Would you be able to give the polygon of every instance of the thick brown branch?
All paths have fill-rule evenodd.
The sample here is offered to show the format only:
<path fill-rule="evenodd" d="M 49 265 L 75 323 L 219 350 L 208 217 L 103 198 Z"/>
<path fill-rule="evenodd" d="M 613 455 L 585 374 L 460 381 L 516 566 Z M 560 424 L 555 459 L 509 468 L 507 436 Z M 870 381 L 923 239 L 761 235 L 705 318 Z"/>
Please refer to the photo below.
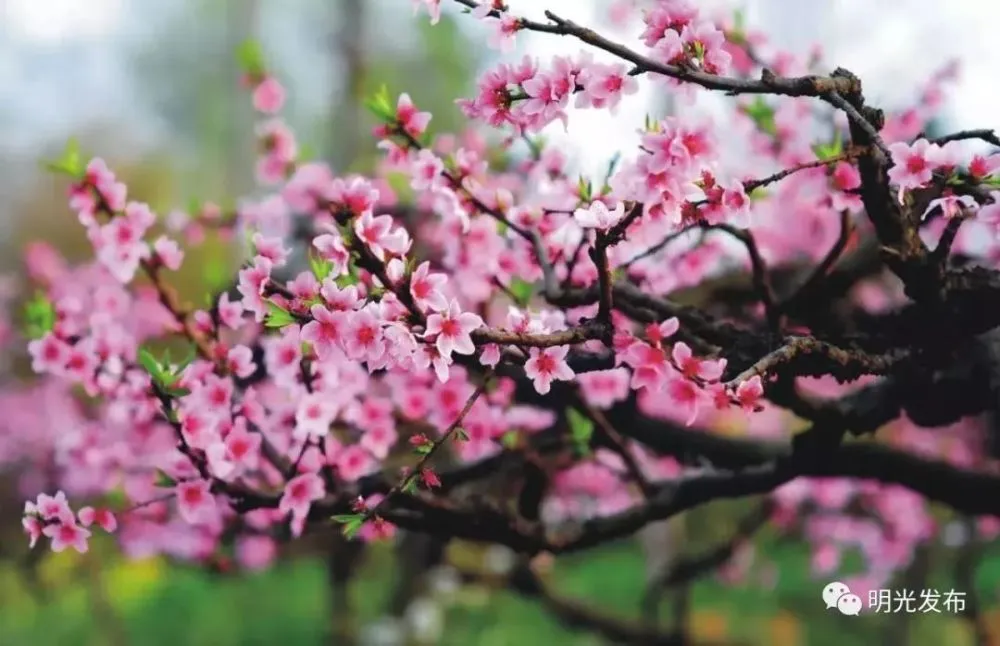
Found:
<path fill-rule="evenodd" d="M 978 139 L 995 146 L 1000 147 L 1000 140 L 993 129 L 972 129 L 960 131 L 936 138 L 930 140 L 930 142 L 939 145 L 943 145 L 950 142 L 974 139 Z"/>
<path fill-rule="evenodd" d="M 793 337 L 788 340 L 784 346 L 768 354 L 729 382 L 730 387 L 756 376 L 766 378 L 771 373 L 784 366 L 800 375 L 818 376 L 824 374 L 830 374 L 841 379 L 851 379 L 861 375 L 880 375 L 888 373 L 898 362 L 902 356 L 885 355 L 872 355 L 857 349 L 844 349 L 811 337 Z M 810 365 L 803 371 L 798 371 L 807 361 Z"/>

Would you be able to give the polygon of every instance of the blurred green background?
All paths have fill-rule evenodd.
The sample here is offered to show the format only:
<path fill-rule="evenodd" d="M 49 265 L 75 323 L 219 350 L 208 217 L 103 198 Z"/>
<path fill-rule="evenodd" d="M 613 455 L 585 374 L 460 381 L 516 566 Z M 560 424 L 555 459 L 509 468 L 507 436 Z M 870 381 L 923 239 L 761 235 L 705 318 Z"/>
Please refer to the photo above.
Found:
<path fill-rule="evenodd" d="M 375 545 L 359 559 L 348 588 L 349 622 L 333 622 L 344 599 L 333 599 L 325 558 L 299 551 L 269 570 L 256 573 L 210 571 L 158 560 L 123 561 L 109 541 L 96 541 L 91 555 L 48 554 L 31 570 L 8 560 L 0 573 L 0 642 L 13 646 L 47 644 L 73 646 L 162 645 L 229 646 L 405 643 L 378 641 L 400 577 L 396 555 L 388 544 Z M 773 590 L 751 578 L 744 584 L 721 584 L 711 575 L 662 599 L 662 625 L 669 628 L 676 595 L 688 596 L 686 627 L 695 643 L 840 646 L 871 643 L 960 646 L 978 644 L 972 622 L 952 614 L 873 615 L 851 618 L 823 610 L 819 592 L 827 581 L 811 574 L 807 548 L 797 540 L 779 539 L 764 532 L 758 540 L 759 555 L 779 572 Z M 481 576 L 447 580 L 448 566 L 435 572 L 432 583 L 415 594 L 402 618 L 412 644 L 480 644 L 494 646 L 607 643 L 586 630 L 566 626 L 539 602 L 504 590 L 498 578 L 484 573 L 482 548 L 453 544 L 448 559 L 464 572 L 479 570 Z M 562 558 L 545 577 L 553 592 L 631 622 L 639 622 L 646 562 L 633 540 Z M 987 603 L 982 621 L 994 635 L 1000 628 L 1000 609 L 995 606 L 995 592 L 1000 582 L 1000 545 L 986 552 L 976 575 L 976 589 Z M 955 589 L 956 552 L 941 548 L 933 550 L 924 588 Z M 727 514 L 719 508 L 696 512 L 708 523 Z M 716 531 L 691 544 L 706 546 L 726 532 Z M 861 564 L 848 561 L 842 571 L 849 573 Z"/>
<path fill-rule="evenodd" d="M 19 36 L 13 29 L 0 32 L 3 50 L 40 77 L 51 75 L 60 95 L 26 95 L 40 105 L 0 113 L 0 120 L 41 119 L 47 113 L 36 106 L 79 102 L 28 128 L 36 137 L 7 141 L 0 151 L 0 163 L 18 171 L 3 178 L 1 270 L 18 273 L 17 251 L 31 240 L 46 240 L 72 260 L 85 260 L 91 251 L 65 204 L 65 182 L 35 171 L 38 159 L 60 148 L 69 134 L 78 135 L 85 150 L 105 156 L 136 196 L 163 213 L 198 199 L 227 205 L 252 190 L 253 134 L 249 101 L 239 86 L 232 51 L 244 38 L 259 38 L 290 92 L 289 119 L 315 156 L 328 160 L 339 171 L 372 169 L 376 156 L 360 100 L 384 82 L 393 93 L 409 91 L 418 106 L 434 113 L 434 132 L 456 131 L 462 122 L 452 100 L 469 94 L 476 71 L 491 60 L 470 35 L 446 17 L 437 28 L 411 18 L 409 0 L 177 0 L 122 0 L 118 32 L 53 42 Z M 378 545 L 353 554 L 333 535 L 320 535 L 285 548 L 276 566 L 261 573 L 242 572 L 225 562 L 200 568 L 162 559 L 126 560 L 107 536 L 95 540 L 90 554 L 28 552 L 19 524 L 23 495 L 14 471 L 0 491 L 0 639 L 2 646 L 222 646 L 387 644 L 387 616 L 396 614 L 413 644 L 520 646 L 606 643 L 591 633 L 564 625 L 545 603 L 508 591 L 489 566 L 499 554 L 470 544 L 451 544 L 436 575 L 401 593 L 405 568 L 392 545 Z M 847 644 L 983 645 L 970 619 L 947 614 L 845 617 L 824 610 L 819 593 L 827 580 L 811 574 L 808 543 L 798 537 L 779 537 L 765 530 L 758 536 L 755 559 L 744 582 L 724 585 L 714 573 L 664 596 L 658 612 L 662 629 L 672 628 L 678 615 L 695 640 L 731 644 L 843 646 Z M 636 539 L 559 559 L 544 578 L 554 594 L 637 624 L 643 620 L 643 586 L 651 565 Z M 697 553 L 732 534 L 733 522 L 752 502 L 716 504 L 685 515 L 668 528 L 681 554 Z M 234 265 L 232 249 L 211 239 L 192 254 L 174 282 L 187 299 L 197 299 Z M 899 580 L 923 581 L 918 587 L 965 590 L 956 574 L 963 551 L 934 545 Z M 975 588 L 984 603 L 981 624 L 1000 636 L 1000 545 L 976 554 Z M 351 569 L 349 583 L 331 581 L 331 569 Z M 845 577 L 859 570 L 862 563 L 847 558 L 841 571 Z"/>

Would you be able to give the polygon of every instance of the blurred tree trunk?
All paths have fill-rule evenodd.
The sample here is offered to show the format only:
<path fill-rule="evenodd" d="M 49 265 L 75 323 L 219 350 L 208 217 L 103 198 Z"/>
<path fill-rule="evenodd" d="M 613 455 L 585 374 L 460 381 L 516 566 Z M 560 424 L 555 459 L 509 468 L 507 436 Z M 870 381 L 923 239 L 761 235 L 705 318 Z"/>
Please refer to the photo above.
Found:
<path fill-rule="evenodd" d="M 254 143 L 249 102 L 245 89 L 241 86 L 239 65 L 234 54 L 230 55 L 227 64 L 229 68 L 226 102 L 230 107 L 231 118 L 226 121 L 223 184 L 227 197 L 237 198 L 248 193 L 253 187 L 252 165 L 254 157 Z M 255 37 L 257 33 L 260 5 L 259 0 L 228 0 L 226 7 L 226 29 L 227 51 L 233 53 L 243 41 Z"/>
<path fill-rule="evenodd" d="M 331 67 L 336 81 L 333 86 L 327 143 L 326 157 L 336 171 L 343 172 L 358 158 L 364 140 L 362 103 L 367 66 L 365 46 L 366 12 L 372 0 L 341 0 L 335 4 L 337 25 L 334 33 L 331 51 L 333 58 Z"/>
<path fill-rule="evenodd" d="M 327 571 L 330 598 L 329 639 L 330 646 L 352 646 L 357 643 L 358 627 L 352 602 L 350 583 L 358 567 L 363 551 L 363 542 L 346 539 L 336 530 L 328 540 Z"/>

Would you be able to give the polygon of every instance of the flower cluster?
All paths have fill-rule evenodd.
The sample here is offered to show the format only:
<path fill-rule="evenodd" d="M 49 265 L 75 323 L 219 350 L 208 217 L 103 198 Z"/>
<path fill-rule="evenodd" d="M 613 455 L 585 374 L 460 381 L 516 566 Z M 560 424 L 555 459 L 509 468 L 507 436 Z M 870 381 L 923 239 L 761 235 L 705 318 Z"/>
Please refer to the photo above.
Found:
<path fill-rule="evenodd" d="M 60 552 L 70 547 L 81 553 L 88 552 L 88 540 L 92 532 L 87 528 L 95 524 L 108 533 L 113 532 L 118 528 L 116 518 L 109 510 L 84 507 L 74 514 L 63 492 L 59 491 L 53 496 L 39 494 L 36 502 L 25 502 L 23 526 L 29 538 L 32 548 L 42 535 L 50 539 L 52 551 Z"/>
<path fill-rule="evenodd" d="M 127 552 L 207 559 L 236 535 L 236 555 L 246 567 L 261 567 L 275 557 L 277 541 L 331 517 L 363 541 L 388 538 L 415 514 L 398 513 L 400 496 L 418 508 L 449 490 L 449 478 L 432 461 L 443 450 L 463 466 L 513 454 L 531 463 L 552 438 L 571 463 L 555 462 L 541 504 L 543 522 L 629 513 L 657 483 L 700 473 L 614 429 L 612 412 L 714 428 L 736 420 L 751 435 L 787 422 L 764 395 L 797 354 L 832 352 L 836 369 L 854 359 L 820 339 L 781 352 L 781 340 L 811 331 L 791 322 L 796 298 L 779 299 L 769 283 L 768 268 L 809 259 L 820 265 L 804 285 L 820 280 L 849 248 L 862 211 L 860 149 L 845 145 L 845 125 L 834 121 L 815 146 L 798 84 L 785 92 L 782 78 L 769 82 L 779 99 L 740 104 L 730 124 L 745 139 L 759 175 L 729 149 L 720 124 L 685 112 L 643 124 L 637 146 L 613 162 L 602 180 L 571 178 L 568 156 L 531 137 L 577 109 L 614 111 L 646 77 L 736 91 L 747 84 L 763 42 L 712 20 L 684 1 L 660 1 L 642 15 L 647 56 L 615 46 L 555 17 L 544 29 L 492 1 L 464 4 L 493 31 L 493 45 L 503 50 L 524 29 L 570 34 L 619 58 L 600 62 L 590 54 L 501 63 L 480 78 L 475 96 L 457 102 L 466 116 L 513 135 L 504 142 L 508 170 L 491 167 L 492 150 L 475 130 L 458 136 L 432 133 L 432 118 L 406 94 L 378 93 L 369 104 L 379 121 L 373 133 L 383 157 L 373 176 L 337 175 L 324 163 L 301 159 L 295 136 L 281 116 L 286 90 L 254 57 L 244 78 L 259 116 L 257 179 L 270 193 L 225 212 L 212 202 L 162 217 L 138 201 L 100 158 L 74 169 L 69 203 L 94 246 L 95 262 L 71 269 L 48 247 L 33 247 L 28 270 L 40 288 L 27 347 L 51 420 L 25 416 L 0 423 L 40 426 L 56 482 L 29 482 L 32 491 L 62 489 L 26 505 L 23 524 L 32 545 L 47 536 L 53 549 L 86 551 L 93 524 L 115 534 Z M 901 203 L 912 204 L 920 191 L 938 186 L 947 192 L 929 201 L 924 215 L 957 221 L 977 212 L 976 225 L 1000 227 L 1000 192 L 992 191 L 1000 156 L 968 154 L 957 142 L 910 141 L 914 116 L 888 116 L 889 179 Z M 833 480 L 796 482 L 775 492 L 776 520 L 800 514 L 806 498 L 832 511 L 856 499 L 884 513 L 880 495 L 908 509 L 887 522 L 893 543 L 866 524 L 835 532 L 818 521 L 805 524 L 818 536 L 817 569 L 827 571 L 844 544 L 859 540 L 897 567 L 932 530 L 922 502 L 897 492 Z M 201 309 L 183 305 L 168 280 L 186 259 L 181 244 L 198 245 L 210 230 L 247 241 L 249 250 L 230 290 L 212 295 Z M 751 274 L 752 303 L 728 307 L 725 317 L 684 302 L 684 289 L 711 286 L 735 265 Z M 136 504 L 115 514 L 86 506 L 73 515 L 64 492 L 87 499 L 120 492 Z M 160 350 L 165 339 L 190 351 L 180 362 Z M 808 64 L 776 55 L 773 69 L 785 72 Z M 745 323 L 746 344 L 727 344 L 736 322 Z M 441 0 L 414 0 L 437 22 Z M 402 175 L 413 198 L 405 201 L 390 186 Z M 91 398 L 85 413 L 76 403 L 77 388 Z M 146 240 L 161 224 L 169 234 Z M 41 460 L 34 445 L 20 449 Z"/>

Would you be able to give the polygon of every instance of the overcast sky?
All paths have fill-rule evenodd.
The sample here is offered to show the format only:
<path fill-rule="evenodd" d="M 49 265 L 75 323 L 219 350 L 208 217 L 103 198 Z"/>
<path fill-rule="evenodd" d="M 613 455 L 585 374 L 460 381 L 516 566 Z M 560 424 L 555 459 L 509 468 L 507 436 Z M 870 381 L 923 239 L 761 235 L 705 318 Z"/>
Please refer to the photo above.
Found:
<path fill-rule="evenodd" d="M 994 21 L 989 18 L 995 5 L 984 0 L 954 0 L 945 5 L 936 0 L 895 0 L 886 3 L 867 0 L 697 0 L 700 7 L 743 7 L 751 25 L 764 28 L 779 46 L 801 53 L 817 42 L 823 44 L 828 64 L 846 66 L 863 78 L 869 99 L 883 106 L 907 100 L 919 81 L 952 57 L 962 61 L 963 75 L 955 92 L 949 95 L 948 113 L 952 127 L 1000 127 L 1000 112 L 995 108 L 1000 99 L 995 70 L 1000 69 L 1000 48 L 992 46 L 996 39 Z M 7 145 L 35 146 L 39 137 L 59 137 L 95 115 L 134 121 L 134 103 L 121 54 L 123 43 L 136 40 L 157 23 L 157 12 L 166 11 L 170 3 L 133 0 L 0 0 L 0 131 Z M 571 115 L 571 133 L 601 133 L 597 136 L 562 141 L 567 145 L 586 144 L 580 152 L 588 169 L 598 169 L 617 149 L 634 141 L 634 128 L 641 123 L 650 98 L 647 84 L 643 93 L 626 102 L 616 118 L 605 112 L 576 112 Z M 514 12 L 540 19 L 545 8 L 584 24 L 607 28 L 607 9 L 612 0 L 509 0 Z M 542 56 L 577 51 L 579 46 L 568 38 L 534 34 L 520 36 L 522 50 Z M 289 12 L 300 0 L 261 0 L 266 9 L 279 2 Z M 412 0 L 392 0 L 409 11 Z M 625 40 L 631 34 L 619 32 L 614 37 Z M 558 125 L 550 134 L 561 140 Z M 481 28 L 468 18 L 469 30 Z M 455 11 L 446 0 L 446 11 Z"/>

